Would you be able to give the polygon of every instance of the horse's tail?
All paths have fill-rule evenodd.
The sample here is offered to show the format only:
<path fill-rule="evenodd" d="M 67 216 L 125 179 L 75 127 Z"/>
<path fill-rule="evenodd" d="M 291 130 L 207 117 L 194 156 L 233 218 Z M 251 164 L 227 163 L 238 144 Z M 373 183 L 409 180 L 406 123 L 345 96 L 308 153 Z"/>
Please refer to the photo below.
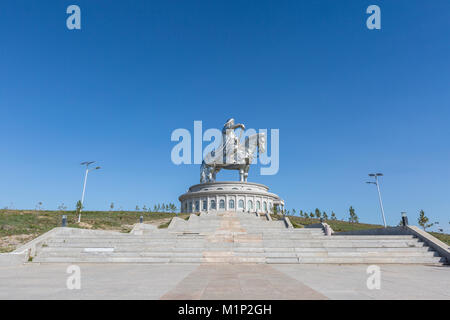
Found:
<path fill-rule="evenodd" d="M 206 166 L 206 162 L 203 160 L 202 159 L 201 168 L 200 166 L 200 171 L 203 172 Z"/>
<path fill-rule="evenodd" d="M 258 133 L 257 146 L 258 144 L 258 152 L 260 153 L 264 153 L 266 150 L 266 137 L 264 132 L 260 133 Z"/>
<path fill-rule="evenodd" d="M 200 169 L 200 183 L 202 183 L 206 182 L 205 168 L 205 162 L 203 159 Z"/>
<path fill-rule="evenodd" d="M 260 132 L 262 133 L 257 133 L 246 137 L 244 146 L 246 151 L 249 155 L 252 155 L 256 150 L 257 152 L 258 153 L 264 153 L 266 150 L 266 137 L 264 132 Z"/>

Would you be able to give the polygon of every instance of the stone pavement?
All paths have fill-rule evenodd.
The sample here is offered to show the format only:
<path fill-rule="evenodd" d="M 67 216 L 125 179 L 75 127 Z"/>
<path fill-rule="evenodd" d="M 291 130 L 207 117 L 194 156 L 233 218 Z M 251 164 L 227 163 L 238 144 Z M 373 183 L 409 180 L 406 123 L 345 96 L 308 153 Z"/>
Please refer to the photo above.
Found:
<path fill-rule="evenodd" d="M 226 264 L 80 264 L 81 272 L 81 290 L 67 290 L 66 281 L 69 276 L 66 272 L 68 264 L 37 264 L 33 263 L 14 267 L 0 266 L 0 299 L 443 299 L 450 300 L 450 267 L 442 266 L 407 265 L 381 265 L 381 290 L 369 290 L 366 285 L 367 276 L 365 265 L 306 265 Z"/>
<path fill-rule="evenodd" d="M 199 300 L 221 299 L 327 299 L 325 296 L 309 287 L 301 282 L 290 277 L 284 273 L 267 265 L 258 264 L 250 265 L 227 265 L 201 265 L 184 279 L 173 289 L 164 295 L 161 299 L 201 299 Z"/>

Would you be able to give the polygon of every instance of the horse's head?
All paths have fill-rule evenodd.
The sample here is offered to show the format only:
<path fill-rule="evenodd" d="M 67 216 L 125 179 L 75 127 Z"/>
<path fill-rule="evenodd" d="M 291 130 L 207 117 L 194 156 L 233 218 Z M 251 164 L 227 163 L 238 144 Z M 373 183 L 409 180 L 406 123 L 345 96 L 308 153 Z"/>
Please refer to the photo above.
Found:
<path fill-rule="evenodd" d="M 256 150 L 259 153 L 264 153 L 266 149 L 266 138 L 265 133 L 258 133 L 246 137 L 244 146 L 245 146 L 246 153 L 246 157 L 248 157 L 250 161 L 251 162 L 254 156 Z"/>

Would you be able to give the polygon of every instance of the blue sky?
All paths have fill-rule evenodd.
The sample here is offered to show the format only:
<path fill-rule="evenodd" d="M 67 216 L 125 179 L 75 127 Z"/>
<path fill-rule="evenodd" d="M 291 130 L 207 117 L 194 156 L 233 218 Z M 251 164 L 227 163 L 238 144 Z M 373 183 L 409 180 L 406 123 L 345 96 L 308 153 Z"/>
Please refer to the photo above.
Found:
<path fill-rule="evenodd" d="M 375 186 L 365 184 L 369 172 L 384 172 L 381 187 L 388 223 L 397 225 L 401 211 L 408 211 L 411 220 L 416 220 L 419 210 L 424 209 L 432 221 L 438 220 L 447 232 L 450 213 L 450 89 L 450 1 L 434 0 L 432 6 L 424 1 L 119 1 L 9 1 L 0 3 L 0 116 L 2 125 L 0 167 L 0 207 L 33 208 L 39 200 L 50 210 L 63 202 L 71 208 L 80 197 L 83 175 L 81 161 L 96 160 L 103 169 L 89 176 L 85 205 L 87 209 L 106 209 L 111 202 L 124 209 L 164 202 L 178 203 L 177 197 L 199 179 L 199 165 L 174 166 L 169 157 L 174 143 L 170 141 L 171 132 L 177 128 L 193 129 L 193 120 L 202 120 L 204 128 L 220 128 L 230 116 L 252 128 L 280 129 L 280 169 L 277 175 L 260 177 L 258 168 L 251 168 L 249 181 L 264 183 L 285 199 L 287 208 L 333 211 L 341 218 L 348 215 L 348 207 L 352 205 L 363 222 L 382 223 Z M 81 6 L 82 30 L 71 31 L 66 28 L 66 7 L 72 4 Z M 381 7 L 381 30 L 367 30 L 365 9 L 373 3 Z M 218 179 L 235 179 L 237 174 L 223 174 Z"/>

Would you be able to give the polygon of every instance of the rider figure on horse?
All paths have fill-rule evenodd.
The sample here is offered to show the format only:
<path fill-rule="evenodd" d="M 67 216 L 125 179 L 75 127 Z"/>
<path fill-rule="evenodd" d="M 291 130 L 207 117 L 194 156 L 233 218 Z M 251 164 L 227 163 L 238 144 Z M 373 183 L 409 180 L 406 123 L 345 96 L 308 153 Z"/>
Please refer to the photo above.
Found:
<path fill-rule="evenodd" d="M 245 128 L 244 124 L 235 124 L 235 119 L 231 118 L 226 121 L 222 130 L 222 152 L 223 157 L 222 162 L 224 164 L 234 164 L 238 163 L 240 159 L 241 159 L 245 156 L 244 154 L 245 150 L 241 150 L 244 148 L 240 148 L 240 144 L 239 139 L 235 133 L 235 129 L 241 128 L 244 132 Z"/>

